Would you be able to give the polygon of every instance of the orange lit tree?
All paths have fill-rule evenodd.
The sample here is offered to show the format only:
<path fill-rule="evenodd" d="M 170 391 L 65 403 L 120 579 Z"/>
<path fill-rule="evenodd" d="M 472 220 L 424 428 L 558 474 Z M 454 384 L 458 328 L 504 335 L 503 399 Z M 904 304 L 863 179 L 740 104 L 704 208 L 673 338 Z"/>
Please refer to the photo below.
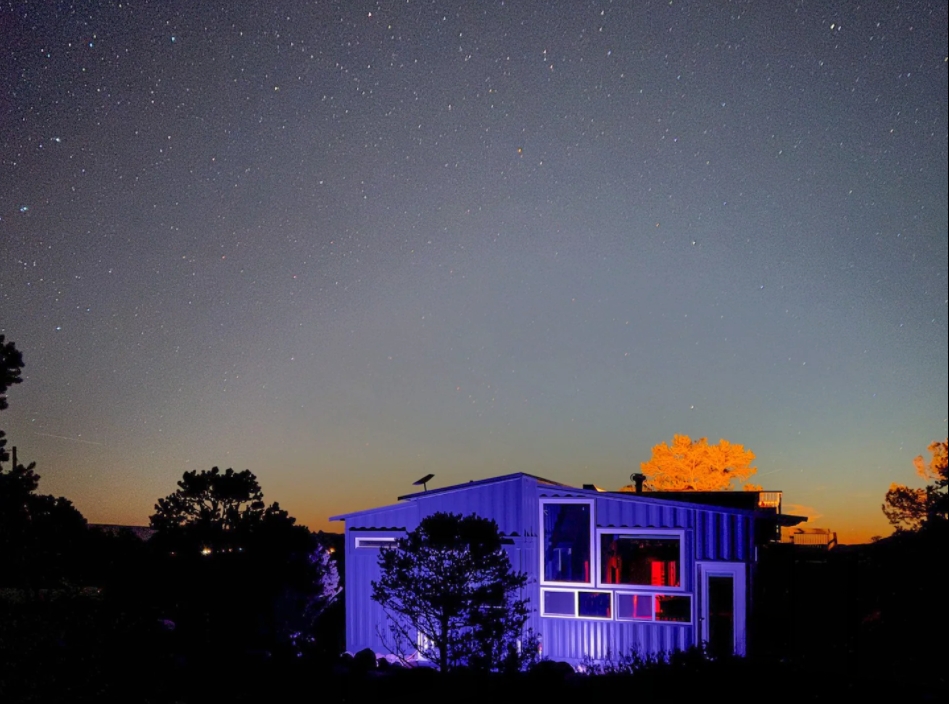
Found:
<path fill-rule="evenodd" d="M 721 439 L 718 444 L 709 444 L 707 438 L 692 440 L 688 435 L 675 435 L 671 446 L 664 442 L 653 447 L 651 460 L 641 463 L 641 471 L 647 478 L 645 489 L 655 491 L 719 491 L 733 489 L 735 484 L 740 484 L 756 473 L 757 468 L 751 465 L 755 458 L 754 453 L 740 445 Z M 746 483 L 743 488 L 747 490 L 756 490 L 760 488 Z M 632 487 L 624 487 L 623 491 L 630 491 Z"/>
<path fill-rule="evenodd" d="M 922 455 L 916 457 L 913 462 L 919 476 L 930 482 L 925 488 L 915 488 L 893 483 L 886 495 L 882 509 L 887 518 L 897 531 L 916 531 L 935 522 L 946 522 L 947 518 L 947 463 L 947 447 L 949 441 L 932 442 L 927 448 L 932 456 L 928 466 Z"/>

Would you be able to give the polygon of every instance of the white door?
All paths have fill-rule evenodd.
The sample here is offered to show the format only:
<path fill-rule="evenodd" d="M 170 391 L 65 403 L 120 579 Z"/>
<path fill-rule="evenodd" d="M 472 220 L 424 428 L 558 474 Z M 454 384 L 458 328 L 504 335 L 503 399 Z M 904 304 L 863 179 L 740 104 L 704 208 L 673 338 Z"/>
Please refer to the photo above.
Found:
<path fill-rule="evenodd" d="M 746 564 L 737 562 L 696 562 L 696 582 L 699 587 L 699 634 L 712 656 L 733 655 L 744 656 L 746 651 Z"/>

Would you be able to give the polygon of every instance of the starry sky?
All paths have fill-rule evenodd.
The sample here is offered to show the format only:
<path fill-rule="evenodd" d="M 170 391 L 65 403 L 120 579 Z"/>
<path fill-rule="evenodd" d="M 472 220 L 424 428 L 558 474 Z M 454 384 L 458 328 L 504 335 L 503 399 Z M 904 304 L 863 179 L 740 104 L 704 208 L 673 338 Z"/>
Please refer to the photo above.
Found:
<path fill-rule="evenodd" d="M 12 388 L 0 425 L 42 476 L 40 491 L 69 497 L 91 522 L 142 524 L 185 471 L 219 466 L 253 470 L 266 495 L 313 529 L 342 529 L 329 515 L 391 502 L 423 474 L 435 473 L 431 488 L 520 470 L 572 484 L 620 488 L 656 445 L 678 433 L 742 443 L 757 454 L 757 483 L 784 491 L 785 510 L 803 512 L 850 543 L 890 532 L 879 506 L 891 481 L 917 484 L 911 459 L 947 433 L 947 5 L 941 1 L 798 2 L 410 1 L 102 2 L 0 3 L 0 331 L 25 354 L 24 383 Z"/>

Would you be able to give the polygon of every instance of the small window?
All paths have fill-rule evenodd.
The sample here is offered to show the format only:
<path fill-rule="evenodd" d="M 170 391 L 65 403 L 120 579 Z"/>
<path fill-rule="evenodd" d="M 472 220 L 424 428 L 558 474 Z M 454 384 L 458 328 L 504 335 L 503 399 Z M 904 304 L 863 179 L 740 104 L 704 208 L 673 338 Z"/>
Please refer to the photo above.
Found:
<path fill-rule="evenodd" d="M 576 593 L 572 591 L 559 591 L 543 590 L 543 615 L 554 616 L 576 616 Z"/>
<path fill-rule="evenodd" d="M 602 586 L 607 584 L 668 587 L 680 587 L 681 563 L 681 541 L 679 536 L 668 536 L 625 534 L 605 532 L 600 534 L 600 576 Z"/>
<path fill-rule="evenodd" d="M 638 620 L 649 621 L 653 620 L 653 603 L 654 595 L 650 594 L 632 594 L 618 593 L 616 596 L 617 619 L 628 620 Z"/>
<path fill-rule="evenodd" d="M 612 592 L 605 592 L 578 591 L 578 612 L 580 617 L 610 619 L 612 618 Z"/>
<path fill-rule="evenodd" d="M 686 595 L 655 595 L 655 621 L 668 622 L 689 623 L 692 619 L 692 608 L 691 597 Z"/>
<path fill-rule="evenodd" d="M 429 660 L 429 655 L 433 655 L 433 643 L 423 632 L 417 632 L 417 650 L 420 660 Z"/>
<path fill-rule="evenodd" d="M 396 537 L 358 537 L 355 540 L 355 547 L 358 549 L 374 549 L 394 547 Z"/>

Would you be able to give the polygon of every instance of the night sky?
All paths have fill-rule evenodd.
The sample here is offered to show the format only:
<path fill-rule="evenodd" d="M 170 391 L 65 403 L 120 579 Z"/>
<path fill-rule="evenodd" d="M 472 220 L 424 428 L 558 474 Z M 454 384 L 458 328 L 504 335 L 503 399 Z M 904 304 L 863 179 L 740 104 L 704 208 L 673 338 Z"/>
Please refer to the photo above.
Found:
<path fill-rule="evenodd" d="M 620 488 L 656 445 L 678 433 L 742 443 L 757 454 L 758 484 L 785 491 L 785 511 L 803 511 L 847 542 L 890 532 L 879 506 L 891 481 L 918 485 L 911 459 L 947 433 L 947 5 L 939 2 L 484 2 L 148 2 L 3 2 L 0 10 L 0 331 L 25 354 L 24 383 L 12 388 L 0 421 L 23 460 L 37 460 L 42 492 L 68 496 L 91 522 L 145 524 L 157 498 L 173 492 L 184 471 L 220 466 L 254 471 L 266 495 L 311 528 L 341 530 L 329 515 L 392 502 L 423 474 L 436 474 L 429 488 L 521 470 L 572 484 Z"/>

